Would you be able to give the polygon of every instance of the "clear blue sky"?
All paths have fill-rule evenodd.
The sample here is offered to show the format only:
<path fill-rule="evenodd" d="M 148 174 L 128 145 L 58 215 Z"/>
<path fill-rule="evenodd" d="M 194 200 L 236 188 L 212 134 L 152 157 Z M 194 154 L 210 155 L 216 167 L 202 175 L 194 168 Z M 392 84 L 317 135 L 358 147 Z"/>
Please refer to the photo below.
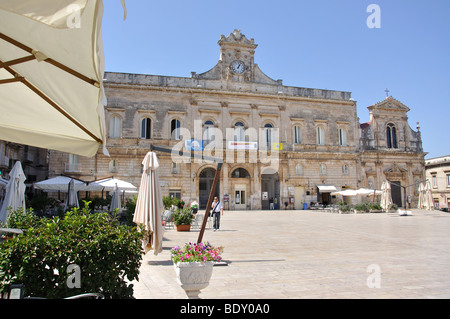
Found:
<path fill-rule="evenodd" d="M 201 74 L 213 67 L 219 59 L 219 47 L 217 43 L 221 34 L 227 35 L 237 28 L 258 44 L 255 55 L 255 61 L 264 72 L 273 79 L 282 79 L 285 85 L 302 87 L 349 91 L 357 102 L 357 109 L 361 124 L 369 120 L 367 107 L 386 98 L 385 88 L 389 89 L 392 96 L 412 109 L 408 114 L 409 125 L 415 130 L 416 122 L 420 122 L 424 149 L 430 158 L 450 154 L 450 140 L 447 126 L 450 115 L 450 0 L 369 0 L 318 0 L 314 1 L 288 0 L 267 1 L 261 0 L 229 1 L 209 0 L 126 0 L 128 18 L 123 22 L 123 10 L 119 0 L 104 0 L 103 32 L 106 62 L 106 71 L 190 77 L 191 70 Z M 381 10 L 381 28 L 368 28 L 366 21 L 371 14 L 365 11 L 370 4 L 377 4 Z"/>

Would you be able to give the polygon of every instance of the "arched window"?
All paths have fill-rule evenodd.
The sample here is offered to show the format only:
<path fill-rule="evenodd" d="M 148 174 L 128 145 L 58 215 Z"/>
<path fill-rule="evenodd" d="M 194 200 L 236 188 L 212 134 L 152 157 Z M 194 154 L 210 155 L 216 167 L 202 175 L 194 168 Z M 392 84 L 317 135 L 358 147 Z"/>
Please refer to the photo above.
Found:
<path fill-rule="evenodd" d="M 143 118 L 141 122 L 141 139 L 151 139 L 151 119 L 149 118 Z"/>
<path fill-rule="evenodd" d="M 318 126 L 317 129 L 317 144 L 320 145 L 325 145 L 325 131 L 323 127 L 322 126 Z"/>
<path fill-rule="evenodd" d="M 246 169 L 242 168 L 238 168 L 234 170 L 231 175 L 232 178 L 250 178 L 250 175 Z"/>
<path fill-rule="evenodd" d="M 398 148 L 397 139 L 397 131 L 395 126 L 391 123 L 390 123 L 388 124 L 387 125 L 386 132 L 387 148 Z"/>
<path fill-rule="evenodd" d="M 171 122 L 171 139 L 174 140 L 179 140 L 181 139 L 180 132 L 180 128 L 181 124 L 179 120 L 177 119 L 173 119 Z"/>
<path fill-rule="evenodd" d="M 215 134 L 214 129 L 215 131 L 215 125 L 213 121 L 209 120 L 208 120 L 204 122 L 204 125 L 203 140 L 205 140 L 207 145 L 209 143 L 214 141 L 215 139 Z"/>
<path fill-rule="evenodd" d="M 295 125 L 294 128 L 294 144 L 301 144 L 302 142 L 301 126 L 299 125 Z"/>
<path fill-rule="evenodd" d="M 110 118 L 109 137 L 112 138 L 120 138 L 121 136 L 121 126 L 122 121 L 120 117 L 118 116 L 113 116 Z"/>
<path fill-rule="evenodd" d="M 347 133 L 346 129 L 342 128 L 339 128 L 339 145 L 342 146 L 347 146 Z"/>
<path fill-rule="evenodd" d="M 240 122 L 236 122 L 234 126 L 234 141 L 245 141 L 245 127 L 244 123 Z"/>

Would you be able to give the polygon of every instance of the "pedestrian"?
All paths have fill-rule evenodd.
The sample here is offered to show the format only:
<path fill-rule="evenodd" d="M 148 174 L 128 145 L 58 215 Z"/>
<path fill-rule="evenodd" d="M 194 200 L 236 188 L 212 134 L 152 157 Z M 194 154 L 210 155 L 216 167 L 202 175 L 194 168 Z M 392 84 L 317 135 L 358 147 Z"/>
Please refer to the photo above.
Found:
<path fill-rule="evenodd" d="M 214 199 L 214 201 L 211 206 L 212 210 L 213 222 L 213 227 L 214 231 L 219 230 L 220 226 L 220 216 L 223 215 L 223 207 L 219 200 L 217 196 L 215 196 Z"/>

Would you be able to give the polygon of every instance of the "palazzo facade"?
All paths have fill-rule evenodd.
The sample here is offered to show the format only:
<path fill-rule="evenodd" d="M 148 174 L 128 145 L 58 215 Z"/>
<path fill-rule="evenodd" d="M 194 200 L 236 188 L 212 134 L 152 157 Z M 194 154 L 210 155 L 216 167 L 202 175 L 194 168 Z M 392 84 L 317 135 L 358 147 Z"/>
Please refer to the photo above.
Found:
<path fill-rule="evenodd" d="M 218 63 L 209 71 L 201 73 L 192 72 L 190 77 L 181 77 L 105 72 L 105 89 L 108 101 L 106 109 L 107 145 L 110 157 L 104 156 L 100 151 L 93 159 L 54 151 L 49 151 L 49 177 L 65 174 L 88 180 L 93 180 L 111 176 L 139 185 L 141 176 L 141 163 L 151 144 L 191 154 L 190 149 L 196 154 L 222 159 L 223 163 L 217 192 L 227 209 L 253 209 L 286 208 L 302 209 L 305 203 L 331 203 L 336 200 L 330 193 L 335 190 L 364 187 L 380 189 L 382 182 L 387 179 L 405 187 L 425 179 L 424 156 L 419 127 L 416 131 L 410 128 L 407 115 L 409 108 L 391 96 L 369 107 L 370 122 L 359 123 L 355 101 L 351 99 L 351 93 L 347 92 L 286 86 L 264 74 L 255 62 L 256 43 L 237 30 L 226 37 L 222 35 L 219 41 L 220 55 Z M 196 200 L 205 207 L 217 164 L 211 161 L 157 152 L 161 163 L 159 174 L 163 194 L 180 197 L 187 202 Z M 400 187 L 393 189 L 394 201 L 401 206 L 405 199 Z M 406 193 L 413 201 L 417 201 L 416 187 L 406 187 Z"/>

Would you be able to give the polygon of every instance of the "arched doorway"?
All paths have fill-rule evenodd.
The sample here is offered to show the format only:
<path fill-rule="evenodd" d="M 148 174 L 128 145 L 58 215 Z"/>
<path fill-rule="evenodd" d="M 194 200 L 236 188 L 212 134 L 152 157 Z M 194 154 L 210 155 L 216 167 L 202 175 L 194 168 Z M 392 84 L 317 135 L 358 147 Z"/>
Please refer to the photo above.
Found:
<path fill-rule="evenodd" d="M 212 168 L 204 168 L 199 175 L 199 203 L 200 209 L 206 209 L 206 207 L 209 197 L 210 193 L 213 183 L 215 175 L 216 169 Z M 214 195 L 219 197 L 220 199 L 220 181 L 219 181 L 216 186 L 215 193 Z"/>
<path fill-rule="evenodd" d="M 272 169 L 267 169 L 262 172 L 261 179 L 261 186 L 262 198 L 261 205 L 263 210 L 274 209 L 280 209 L 280 186 L 279 173 Z"/>

